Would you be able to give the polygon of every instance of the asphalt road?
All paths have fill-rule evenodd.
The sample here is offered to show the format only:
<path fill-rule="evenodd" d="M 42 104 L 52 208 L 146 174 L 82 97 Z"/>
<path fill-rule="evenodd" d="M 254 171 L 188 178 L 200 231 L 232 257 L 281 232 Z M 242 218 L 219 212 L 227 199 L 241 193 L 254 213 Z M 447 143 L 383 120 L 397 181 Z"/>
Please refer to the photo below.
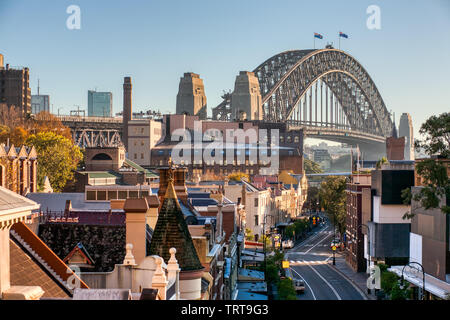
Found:
<path fill-rule="evenodd" d="M 330 245 L 334 235 L 332 228 L 328 223 L 323 226 L 317 228 L 313 234 L 302 242 L 286 252 L 286 257 L 290 262 L 290 266 L 293 278 L 299 278 L 305 280 L 305 292 L 297 296 L 299 300 L 364 300 L 363 294 L 355 288 L 351 282 L 334 269 L 330 264 L 332 261 L 332 251 Z"/>

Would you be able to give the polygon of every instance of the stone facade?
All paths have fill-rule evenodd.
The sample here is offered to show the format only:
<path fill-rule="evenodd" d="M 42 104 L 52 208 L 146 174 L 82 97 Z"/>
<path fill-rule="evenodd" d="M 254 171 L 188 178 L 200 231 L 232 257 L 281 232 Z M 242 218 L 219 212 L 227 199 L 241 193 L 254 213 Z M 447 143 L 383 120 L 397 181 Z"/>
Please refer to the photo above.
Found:
<path fill-rule="evenodd" d="M 261 96 L 259 83 L 258 79 L 253 72 L 241 71 L 239 75 L 236 78 L 234 91 L 231 96 L 232 119 L 237 120 L 262 120 L 263 118 L 262 100 Z"/>
<path fill-rule="evenodd" d="M 36 192 L 37 188 L 37 154 L 35 149 L 23 146 L 19 148 L 13 145 L 9 147 L 2 144 L 0 146 L 0 186 L 4 187 L 22 195 L 25 195 L 30 192 Z"/>
<path fill-rule="evenodd" d="M 199 116 L 199 119 L 206 119 L 207 115 L 207 102 L 204 87 L 203 81 L 198 74 L 192 73 L 185 73 L 183 77 L 180 80 L 179 86 L 179 90 L 177 95 L 176 108 L 176 114 L 183 114 Z"/>
<path fill-rule="evenodd" d="M 29 68 L 10 68 L 9 64 L 3 65 L 3 56 L 1 56 L 0 67 L 0 103 L 5 103 L 9 106 L 15 106 L 16 109 L 20 111 L 21 115 L 25 117 L 27 115 L 31 113 L 31 91 L 29 81 Z"/>

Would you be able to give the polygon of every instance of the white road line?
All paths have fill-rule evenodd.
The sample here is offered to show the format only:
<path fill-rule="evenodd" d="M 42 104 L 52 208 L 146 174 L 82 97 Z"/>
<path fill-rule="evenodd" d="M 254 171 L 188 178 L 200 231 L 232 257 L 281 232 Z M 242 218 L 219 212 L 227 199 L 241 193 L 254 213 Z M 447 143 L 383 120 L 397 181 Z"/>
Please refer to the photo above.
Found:
<path fill-rule="evenodd" d="M 293 271 L 295 273 L 303 280 L 310 290 L 315 301 L 316 300 L 317 300 L 314 293 L 312 289 L 306 280 L 295 270 L 291 268 L 290 267 L 291 271 Z"/>
<path fill-rule="evenodd" d="M 358 286 L 345 276 L 342 275 L 342 279 L 343 278 L 351 284 L 357 292 L 361 295 L 364 300 L 368 300 L 367 296 L 366 296 Z M 339 274 L 338 270 L 330 266 L 330 264 L 327 264 L 330 268 L 334 270 Z M 331 256 L 330 257 L 331 259 Z"/>
<path fill-rule="evenodd" d="M 328 234 L 326 237 L 324 237 L 321 241 L 317 242 L 314 246 L 309 249 L 310 250 L 305 251 L 305 255 L 307 253 L 317 246 L 321 243 L 328 238 Z"/>
<path fill-rule="evenodd" d="M 336 296 L 339 299 L 337 300 L 342 300 L 342 298 L 340 296 L 331 284 L 316 270 L 310 265 L 306 263 L 320 278 L 327 284 Z"/>

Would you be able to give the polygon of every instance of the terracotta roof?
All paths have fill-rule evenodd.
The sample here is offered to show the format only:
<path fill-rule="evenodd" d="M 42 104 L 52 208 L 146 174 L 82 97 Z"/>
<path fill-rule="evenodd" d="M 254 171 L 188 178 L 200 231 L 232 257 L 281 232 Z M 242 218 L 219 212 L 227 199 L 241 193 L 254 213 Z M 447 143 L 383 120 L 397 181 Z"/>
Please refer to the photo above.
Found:
<path fill-rule="evenodd" d="M 181 271 L 196 270 L 201 270 L 203 267 L 198 256 L 182 211 L 175 192 L 172 180 L 170 178 L 166 191 L 152 238 L 149 251 L 150 255 L 157 255 L 162 257 L 167 262 L 170 258 L 169 249 L 173 247 L 177 249 L 176 257 L 178 261 Z"/>
<path fill-rule="evenodd" d="M 67 287 L 67 280 L 72 276 L 79 280 L 81 288 L 87 288 L 89 287 L 64 263 L 44 242 L 23 223 L 20 222 L 12 225 L 10 234 L 14 240 L 27 250 L 28 254 L 32 255 L 34 259 L 38 260 L 45 268 L 48 273 L 53 277 L 58 280 L 60 284 Z"/>
<path fill-rule="evenodd" d="M 45 267 L 38 262 L 28 251 L 12 238 L 10 241 L 10 281 L 12 286 L 40 286 L 44 292 L 43 298 L 70 298 L 70 292 L 66 289 L 50 274 L 46 272 Z"/>

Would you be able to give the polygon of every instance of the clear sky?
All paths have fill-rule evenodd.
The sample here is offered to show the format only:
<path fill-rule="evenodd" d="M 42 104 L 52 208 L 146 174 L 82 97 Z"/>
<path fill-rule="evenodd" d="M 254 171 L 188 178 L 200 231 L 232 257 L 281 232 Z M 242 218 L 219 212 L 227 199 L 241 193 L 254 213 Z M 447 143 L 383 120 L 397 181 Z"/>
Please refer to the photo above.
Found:
<path fill-rule="evenodd" d="M 292 0 L 198 0 L 194 1 L 146 0 L 109 1 L 105 0 L 0 0 L 0 51 L 11 66 L 29 66 L 31 73 L 32 95 L 37 93 L 37 79 L 40 78 L 41 94 L 49 94 L 54 112 L 67 113 L 78 105 L 87 110 L 87 90 L 112 91 L 114 112 L 122 109 L 122 85 L 124 76 L 131 76 L 133 83 L 133 110 L 158 109 L 165 113 L 174 112 L 179 80 L 185 71 L 199 73 L 204 82 L 208 103 L 208 115 L 221 100 L 222 91 L 233 89 L 236 75 L 242 70 L 252 70 L 262 62 L 273 55 L 289 49 L 307 49 L 313 47 L 313 32 L 321 33 L 325 39 L 316 41 L 316 47 L 323 47 L 330 41 L 337 47 L 338 31 L 344 31 L 350 38 L 341 40 L 341 48 L 356 58 L 367 70 L 375 82 L 389 110 L 395 111 L 397 126 L 402 112 L 411 112 L 416 134 L 421 123 L 430 116 L 450 110 L 450 1 L 446 0 L 380 0 L 314 1 Z M 66 27 L 67 7 L 74 4 L 81 8 L 81 30 L 70 30 Z M 365 11 L 370 4 L 380 6 L 381 30 L 368 30 L 366 23 L 369 16 Z"/>

